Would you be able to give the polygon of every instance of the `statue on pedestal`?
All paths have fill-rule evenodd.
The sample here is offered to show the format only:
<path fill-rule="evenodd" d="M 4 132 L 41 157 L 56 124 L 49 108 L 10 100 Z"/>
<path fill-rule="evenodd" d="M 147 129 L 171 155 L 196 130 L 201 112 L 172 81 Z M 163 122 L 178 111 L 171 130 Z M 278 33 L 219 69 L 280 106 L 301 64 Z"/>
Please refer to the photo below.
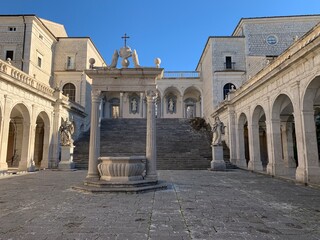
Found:
<path fill-rule="evenodd" d="M 215 122 L 212 127 L 212 131 L 213 135 L 212 144 L 213 146 L 217 146 L 222 145 L 221 138 L 222 136 L 220 135 L 224 134 L 224 130 L 225 126 L 224 126 L 223 122 L 220 121 L 219 117 L 216 117 L 215 120 Z"/>
<path fill-rule="evenodd" d="M 67 117 L 65 121 L 62 121 L 61 125 L 59 129 L 60 134 L 61 146 L 73 146 L 73 142 L 72 135 L 74 132 L 74 126 L 73 122 L 69 121 L 69 120 Z"/>

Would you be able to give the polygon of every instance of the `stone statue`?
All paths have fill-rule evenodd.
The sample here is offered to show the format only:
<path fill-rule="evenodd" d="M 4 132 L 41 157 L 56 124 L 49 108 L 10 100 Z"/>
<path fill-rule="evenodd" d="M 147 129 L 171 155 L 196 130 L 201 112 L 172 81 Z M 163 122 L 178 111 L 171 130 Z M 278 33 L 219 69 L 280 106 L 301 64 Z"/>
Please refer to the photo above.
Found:
<path fill-rule="evenodd" d="M 138 112 L 137 111 L 137 102 L 135 98 L 133 98 L 131 102 L 132 107 L 131 105 L 131 111 L 134 113 Z"/>
<path fill-rule="evenodd" d="M 222 136 L 220 135 L 224 134 L 224 130 L 225 126 L 224 126 L 223 122 L 220 121 L 219 117 L 216 117 L 215 120 L 215 122 L 212 127 L 212 131 L 213 135 L 212 144 L 213 146 L 217 146 L 222 145 L 221 138 Z"/>
<path fill-rule="evenodd" d="M 132 57 L 134 63 L 134 67 L 136 68 L 140 68 L 141 66 L 139 64 L 138 54 L 137 54 L 136 50 L 133 50 Z"/>
<path fill-rule="evenodd" d="M 73 122 L 69 121 L 67 117 L 65 121 L 62 121 L 61 125 L 59 129 L 60 135 L 61 145 L 64 146 L 73 146 L 73 142 L 72 135 L 74 132 L 74 126 Z"/>
<path fill-rule="evenodd" d="M 170 113 L 171 111 L 171 114 L 174 110 L 174 102 L 172 98 L 170 98 L 168 104 L 168 109 Z"/>
<path fill-rule="evenodd" d="M 110 68 L 116 68 L 118 60 L 119 54 L 117 50 L 115 50 L 113 56 L 112 57 L 112 61 L 109 67 Z"/>

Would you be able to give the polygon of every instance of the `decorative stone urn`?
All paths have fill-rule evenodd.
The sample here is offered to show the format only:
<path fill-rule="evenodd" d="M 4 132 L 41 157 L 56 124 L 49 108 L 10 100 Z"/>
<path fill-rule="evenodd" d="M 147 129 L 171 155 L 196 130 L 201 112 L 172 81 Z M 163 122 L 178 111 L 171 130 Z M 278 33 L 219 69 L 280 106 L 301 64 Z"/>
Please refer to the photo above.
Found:
<path fill-rule="evenodd" d="M 98 159 L 102 162 L 98 164 L 98 170 L 100 174 L 100 180 L 110 181 L 115 182 L 119 182 L 136 181 L 143 180 L 143 174 L 145 170 L 145 166 L 146 158 L 145 156 L 133 156 L 129 157 L 101 157 Z"/>

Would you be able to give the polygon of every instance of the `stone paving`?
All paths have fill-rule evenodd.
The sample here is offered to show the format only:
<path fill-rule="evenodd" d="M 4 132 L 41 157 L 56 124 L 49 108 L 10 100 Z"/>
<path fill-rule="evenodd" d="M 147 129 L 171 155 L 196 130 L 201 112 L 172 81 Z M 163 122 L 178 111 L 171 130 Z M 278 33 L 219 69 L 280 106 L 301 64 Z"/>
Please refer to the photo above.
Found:
<path fill-rule="evenodd" d="M 240 239 L 270 239 L 311 240 L 320 239 L 320 189 L 295 184 L 291 182 L 241 170 L 235 170 L 223 172 L 201 171 L 159 171 L 159 177 L 167 182 L 169 186 L 167 190 L 137 194 L 112 193 L 94 194 L 87 194 L 71 190 L 71 186 L 78 184 L 86 177 L 86 171 L 54 171 L 46 170 L 34 173 L 0 179 L 0 239 L 124 239 L 136 240 L 151 239 L 159 240 L 208 239 Z"/>

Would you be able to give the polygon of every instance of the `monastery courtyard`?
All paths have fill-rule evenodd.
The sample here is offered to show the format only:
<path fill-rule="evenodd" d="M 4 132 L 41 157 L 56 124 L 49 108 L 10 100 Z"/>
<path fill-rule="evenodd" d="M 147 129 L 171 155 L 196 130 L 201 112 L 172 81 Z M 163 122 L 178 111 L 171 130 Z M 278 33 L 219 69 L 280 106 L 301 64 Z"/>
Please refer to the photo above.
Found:
<path fill-rule="evenodd" d="M 181 239 L 224 239 L 233 240 L 268 239 L 313 240 L 320 239 L 320 188 L 316 187 L 300 185 L 285 180 L 238 169 L 221 172 L 205 171 L 159 171 L 159 179 L 166 181 L 169 189 L 136 194 L 114 193 L 89 194 L 72 190 L 71 187 L 82 182 L 86 175 L 87 171 L 56 171 L 48 170 L 9 177 L 0 177 L 0 207 L 0 239 L 121 239 L 140 240 L 145 239 L 168 240 Z"/>

